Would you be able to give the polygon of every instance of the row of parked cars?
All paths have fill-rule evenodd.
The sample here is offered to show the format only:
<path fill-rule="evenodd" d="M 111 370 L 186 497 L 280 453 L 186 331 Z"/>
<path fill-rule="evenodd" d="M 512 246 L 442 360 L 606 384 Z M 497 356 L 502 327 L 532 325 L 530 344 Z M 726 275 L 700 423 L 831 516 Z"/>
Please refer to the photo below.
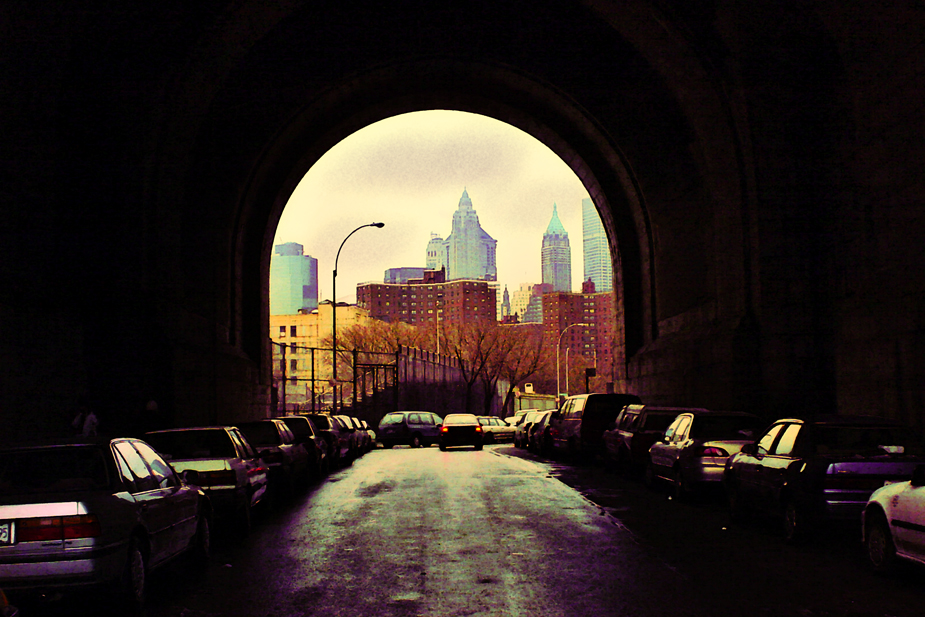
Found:
<path fill-rule="evenodd" d="M 251 527 L 253 509 L 271 501 L 288 497 L 337 466 L 346 465 L 373 447 L 376 436 L 366 423 L 345 415 L 312 414 L 287 416 L 223 426 L 180 428 L 149 432 L 138 438 L 70 438 L 49 443 L 0 447 L 0 589 L 44 592 L 98 585 L 112 586 L 132 607 L 143 605 L 149 571 L 187 554 L 206 564 L 209 558 L 214 523 L 225 522 L 245 534 Z"/>
<path fill-rule="evenodd" d="M 873 566 L 879 570 L 889 569 L 899 557 L 925 563 L 925 451 L 921 438 L 905 425 L 883 418 L 868 416 L 819 415 L 811 418 L 780 418 L 769 425 L 753 414 L 702 409 L 649 406 L 623 395 L 590 394 L 567 398 L 560 410 L 524 410 L 515 420 L 515 444 L 545 456 L 567 455 L 598 460 L 653 487 L 666 486 L 682 499 L 711 486 L 722 489 L 732 518 L 739 522 L 755 514 L 779 520 L 785 540 L 798 541 L 822 526 L 843 523 L 858 528 Z"/>

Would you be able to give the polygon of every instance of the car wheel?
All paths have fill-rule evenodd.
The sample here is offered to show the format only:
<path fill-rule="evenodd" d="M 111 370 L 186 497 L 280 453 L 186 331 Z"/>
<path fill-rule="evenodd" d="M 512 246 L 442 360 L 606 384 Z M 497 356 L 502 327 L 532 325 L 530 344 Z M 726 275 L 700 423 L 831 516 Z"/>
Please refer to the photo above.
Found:
<path fill-rule="evenodd" d="M 390 442 L 383 442 L 383 444 L 382 444 L 385 449 L 392 449 L 394 446 L 394 444 Z"/>
<path fill-rule="evenodd" d="M 690 498 L 693 492 L 689 482 L 686 479 L 682 471 L 679 469 L 674 471 L 673 480 L 673 487 L 674 497 L 679 500 L 686 500 Z"/>
<path fill-rule="evenodd" d="M 193 541 L 193 556 L 197 563 L 204 564 L 208 562 L 211 554 L 211 526 L 209 518 L 204 513 L 198 518 L 196 532 Z"/>
<path fill-rule="evenodd" d="M 783 530 L 784 540 L 789 543 L 796 543 L 802 540 L 806 534 L 806 523 L 802 509 L 801 510 L 791 498 L 785 502 L 783 512 Z"/>
<path fill-rule="evenodd" d="M 122 589 L 131 606 L 138 607 L 144 605 L 146 593 L 147 561 L 143 551 L 141 541 L 137 538 L 132 538 L 129 543 L 126 565 L 122 578 Z"/>
<path fill-rule="evenodd" d="M 479 451 L 483 449 L 483 444 L 481 443 L 479 443 L 474 445 L 474 449 L 477 451 Z"/>
<path fill-rule="evenodd" d="M 440 443 L 439 446 L 440 451 L 444 451 L 445 452 L 447 448 L 444 444 Z"/>
<path fill-rule="evenodd" d="M 884 516 L 878 512 L 873 518 L 868 526 L 865 543 L 870 562 L 874 570 L 878 572 L 888 572 L 894 568 L 896 561 L 896 550 L 888 524 Z"/>
<path fill-rule="evenodd" d="M 656 484 L 656 476 L 654 468 L 652 463 L 650 459 L 646 465 L 644 475 L 644 482 L 645 486 L 651 489 L 654 489 Z"/>
<path fill-rule="evenodd" d="M 749 512 L 747 507 L 743 502 L 741 496 L 737 487 L 730 483 L 727 487 L 726 493 L 728 510 L 731 520 L 737 523 L 746 521 L 749 517 Z"/>
<path fill-rule="evenodd" d="M 421 439 L 419 435 L 416 434 L 411 437 L 411 441 L 410 446 L 412 448 L 416 448 L 421 447 Z"/>

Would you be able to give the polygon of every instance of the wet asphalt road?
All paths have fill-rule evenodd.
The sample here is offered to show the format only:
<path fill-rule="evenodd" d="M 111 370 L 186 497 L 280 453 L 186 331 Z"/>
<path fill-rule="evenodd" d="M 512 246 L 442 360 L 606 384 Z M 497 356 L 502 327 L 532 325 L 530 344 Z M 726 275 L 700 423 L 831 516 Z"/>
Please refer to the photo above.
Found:
<path fill-rule="evenodd" d="M 909 567 L 888 578 L 869 573 L 854 534 L 834 533 L 806 546 L 785 546 L 771 525 L 761 522 L 731 527 L 718 499 L 708 496 L 683 504 L 594 467 L 546 462 L 509 446 L 491 446 L 482 451 L 397 448 L 373 451 L 281 508 L 264 512 L 247 539 L 218 530 L 211 567 L 203 572 L 182 560 L 152 575 L 145 615 L 152 617 L 284 617 L 300 615 L 391 616 L 440 615 L 545 616 L 682 615 L 921 616 L 925 604 L 925 569 Z M 21 606 L 24 615 L 119 615 L 120 606 L 89 592 L 50 602 Z"/>

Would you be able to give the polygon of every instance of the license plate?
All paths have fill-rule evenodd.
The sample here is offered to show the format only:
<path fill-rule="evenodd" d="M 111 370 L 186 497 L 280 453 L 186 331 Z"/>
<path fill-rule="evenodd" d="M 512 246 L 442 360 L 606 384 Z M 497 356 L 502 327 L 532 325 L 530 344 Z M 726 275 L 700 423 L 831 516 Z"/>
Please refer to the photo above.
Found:
<path fill-rule="evenodd" d="M 8 521 L 0 522 L 0 545 L 7 545 L 12 544 L 12 522 Z"/>

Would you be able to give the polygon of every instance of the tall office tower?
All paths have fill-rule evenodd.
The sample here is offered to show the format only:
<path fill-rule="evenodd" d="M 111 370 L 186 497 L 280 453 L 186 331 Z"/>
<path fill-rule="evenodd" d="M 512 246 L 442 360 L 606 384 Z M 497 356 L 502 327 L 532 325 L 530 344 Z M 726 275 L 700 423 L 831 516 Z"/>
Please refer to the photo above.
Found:
<path fill-rule="evenodd" d="M 298 314 L 301 309 L 309 311 L 318 307 L 318 260 L 308 255 L 303 255 L 303 245 L 291 242 L 275 246 L 275 253 L 271 256 L 270 273 L 270 315 Z"/>
<path fill-rule="evenodd" d="M 552 291 L 558 291 L 571 292 L 571 255 L 568 234 L 565 230 L 558 216 L 556 203 L 554 205 L 552 217 L 542 240 L 541 257 L 542 283 L 552 285 Z"/>
<path fill-rule="evenodd" d="M 511 305 L 510 296 L 506 285 L 505 285 L 502 298 L 500 314 L 500 319 L 511 315 Z"/>
<path fill-rule="evenodd" d="M 432 232 L 430 241 L 428 242 L 426 254 L 426 269 L 431 270 L 439 270 L 447 265 L 447 253 L 446 242 L 439 235 Z"/>
<path fill-rule="evenodd" d="M 593 281 L 597 292 L 608 292 L 613 290 L 613 269 L 608 240 L 599 215 L 590 198 L 584 198 L 582 203 L 583 281 Z"/>
<path fill-rule="evenodd" d="M 447 260 L 447 280 L 469 279 L 493 281 L 497 280 L 496 253 L 496 241 L 481 228 L 478 217 L 466 190 L 464 190 L 453 218 L 451 235 L 445 240 Z"/>

